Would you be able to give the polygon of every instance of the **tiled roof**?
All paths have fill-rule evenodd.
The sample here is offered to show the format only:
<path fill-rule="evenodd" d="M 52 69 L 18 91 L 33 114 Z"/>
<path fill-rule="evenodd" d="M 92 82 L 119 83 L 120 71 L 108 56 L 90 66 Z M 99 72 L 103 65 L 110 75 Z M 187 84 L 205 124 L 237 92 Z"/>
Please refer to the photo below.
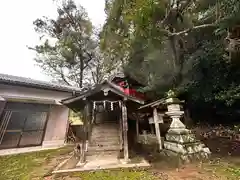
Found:
<path fill-rule="evenodd" d="M 34 79 L 22 77 L 16 76 L 11 75 L 3 74 L 0 73 L 0 84 L 2 83 L 7 84 L 23 86 L 31 87 L 36 88 L 52 90 L 67 92 L 71 92 L 73 91 L 80 92 L 81 90 L 81 88 L 71 86 L 61 85 L 54 83 L 47 82 L 38 80 L 34 80 Z"/>
<path fill-rule="evenodd" d="M 126 98 L 132 101 L 134 101 L 141 104 L 144 104 L 144 100 L 140 99 L 139 98 L 128 95 L 123 92 L 120 87 L 113 83 L 109 81 L 106 80 L 100 84 L 97 85 L 93 88 L 89 90 L 83 92 L 79 94 L 77 95 L 79 96 L 67 98 L 62 100 L 62 103 L 66 105 L 67 104 L 69 104 L 93 95 L 99 92 L 105 90 L 103 89 L 107 89 L 113 92 L 113 93 Z"/>

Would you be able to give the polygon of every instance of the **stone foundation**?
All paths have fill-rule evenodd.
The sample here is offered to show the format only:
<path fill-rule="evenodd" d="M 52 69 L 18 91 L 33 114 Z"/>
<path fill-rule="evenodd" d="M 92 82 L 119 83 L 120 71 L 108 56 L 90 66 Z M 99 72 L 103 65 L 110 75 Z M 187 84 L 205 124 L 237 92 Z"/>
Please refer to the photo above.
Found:
<path fill-rule="evenodd" d="M 208 158 L 211 153 L 210 151 L 204 144 L 197 140 L 193 134 L 189 134 L 180 135 L 182 134 L 177 135 L 167 134 L 167 139 L 168 140 L 164 141 L 164 147 L 166 151 L 167 155 L 172 156 L 178 156 L 181 160 L 189 162 L 190 161 L 198 159 L 204 159 Z"/>
<path fill-rule="evenodd" d="M 191 154 L 183 154 L 177 153 L 173 151 L 165 149 L 164 150 L 165 155 L 172 157 L 178 158 L 179 161 L 183 163 L 187 163 L 200 160 L 204 160 L 209 158 L 209 154 L 207 153 L 201 152 L 203 151 Z"/>
<path fill-rule="evenodd" d="M 186 128 L 181 130 L 185 132 L 185 133 L 179 133 L 179 129 L 171 129 L 171 127 L 169 131 L 166 135 L 166 139 L 164 142 L 164 147 L 165 149 L 167 154 L 171 156 L 179 156 L 181 160 L 188 161 L 190 161 L 194 159 L 204 159 L 208 158 L 210 154 L 210 150 L 202 143 L 198 140 L 197 140 L 195 136 L 191 131 L 186 129 Z"/>
<path fill-rule="evenodd" d="M 172 129 L 170 129 L 166 135 L 166 139 L 167 141 L 176 142 L 182 143 L 187 142 L 195 142 L 196 140 L 195 134 L 190 131 L 191 130 L 183 129 L 185 131 L 177 131 L 177 132 Z"/>

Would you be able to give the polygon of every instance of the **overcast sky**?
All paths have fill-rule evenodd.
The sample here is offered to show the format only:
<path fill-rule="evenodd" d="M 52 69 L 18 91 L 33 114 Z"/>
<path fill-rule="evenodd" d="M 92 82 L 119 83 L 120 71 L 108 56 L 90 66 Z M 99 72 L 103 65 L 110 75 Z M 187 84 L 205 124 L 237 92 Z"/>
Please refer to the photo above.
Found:
<path fill-rule="evenodd" d="M 33 21 L 37 18 L 44 16 L 54 17 L 56 14 L 55 6 L 52 0 L 1 0 L 0 21 L 1 25 L 0 30 L 0 73 L 4 73 L 14 75 L 28 77 L 40 80 L 50 80 L 51 78 L 47 77 L 42 71 L 36 64 L 34 60 L 35 53 L 29 50 L 28 50 L 26 46 L 32 46 L 37 45 L 39 41 L 38 34 L 36 34 L 33 28 Z M 98 26 L 103 24 L 105 19 L 104 8 L 104 0 L 75 0 L 76 3 L 80 3 L 86 10 L 88 14 L 94 25 Z"/>

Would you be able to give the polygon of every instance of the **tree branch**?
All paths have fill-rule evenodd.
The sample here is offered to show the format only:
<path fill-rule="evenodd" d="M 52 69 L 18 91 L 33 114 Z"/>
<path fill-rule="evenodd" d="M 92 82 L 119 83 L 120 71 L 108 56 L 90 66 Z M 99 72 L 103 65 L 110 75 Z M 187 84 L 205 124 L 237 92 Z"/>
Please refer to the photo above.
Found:
<path fill-rule="evenodd" d="M 63 72 L 61 68 L 61 71 L 59 72 L 62 79 L 67 85 L 71 86 L 71 84 L 67 81 Z"/>
<path fill-rule="evenodd" d="M 185 29 L 185 30 L 173 33 L 166 29 L 159 30 L 163 33 L 164 36 L 170 37 L 173 36 L 178 36 L 183 34 L 188 33 L 195 30 L 202 29 L 210 27 L 216 27 L 219 25 L 215 23 L 210 23 L 212 24 L 204 24 L 192 27 L 192 28 Z"/>
<path fill-rule="evenodd" d="M 61 68 L 60 72 L 56 67 L 52 66 L 53 65 L 49 62 L 45 63 L 51 68 L 58 74 L 59 74 L 61 78 L 67 85 L 71 86 L 71 85 L 67 80 Z"/>
<path fill-rule="evenodd" d="M 188 33 L 195 30 L 203 29 L 209 27 L 215 27 L 218 25 L 216 23 L 212 23 L 210 24 L 204 24 L 192 27 L 193 28 L 189 28 L 179 32 L 174 33 L 168 32 L 168 35 L 173 36 L 178 36 L 183 34 Z"/>
<path fill-rule="evenodd" d="M 89 62 L 93 59 L 93 55 L 91 53 L 87 52 L 85 52 L 88 56 L 89 57 L 87 61 L 85 62 L 85 66 L 82 68 L 86 69 L 84 68 L 89 67 Z"/>

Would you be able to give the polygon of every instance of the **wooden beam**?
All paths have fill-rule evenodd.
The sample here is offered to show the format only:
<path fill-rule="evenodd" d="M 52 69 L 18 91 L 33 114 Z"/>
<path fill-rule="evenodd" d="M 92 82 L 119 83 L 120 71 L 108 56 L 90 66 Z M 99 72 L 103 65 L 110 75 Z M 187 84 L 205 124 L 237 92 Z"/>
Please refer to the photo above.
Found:
<path fill-rule="evenodd" d="M 163 150 L 162 149 L 161 134 L 160 133 L 159 120 L 157 119 L 159 119 L 157 111 L 157 108 L 154 108 L 153 111 L 153 117 L 155 125 L 156 136 L 158 141 L 159 146 L 159 150 Z"/>
<path fill-rule="evenodd" d="M 124 151 L 124 161 L 127 162 L 129 161 L 128 143 L 128 138 L 127 134 L 128 130 L 127 113 L 127 109 L 125 104 L 123 101 L 122 106 L 122 115 L 123 135 Z"/>

